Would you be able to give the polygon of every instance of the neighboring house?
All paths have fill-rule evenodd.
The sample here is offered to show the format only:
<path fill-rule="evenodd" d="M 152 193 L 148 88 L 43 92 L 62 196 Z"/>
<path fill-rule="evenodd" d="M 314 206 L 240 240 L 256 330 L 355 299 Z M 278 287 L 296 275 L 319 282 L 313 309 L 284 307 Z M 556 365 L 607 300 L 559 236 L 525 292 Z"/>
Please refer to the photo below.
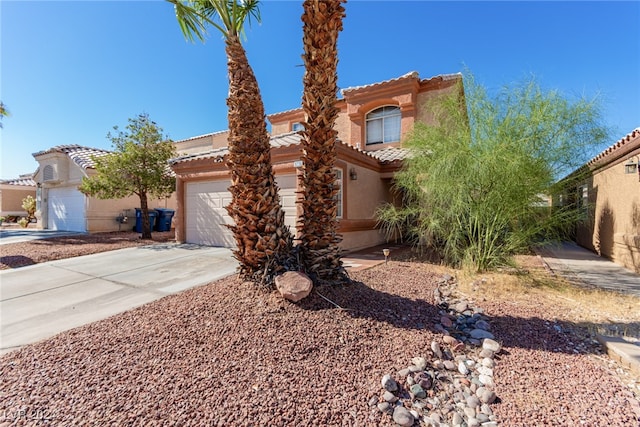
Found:
<path fill-rule="evenodd" d="M 340 110 L 335 127 L 338 133 L 336 172 L 340 189 L 338 196 L 339 233 L 343 236 L 342 249 L 354 250 L 384 243 L 385 238 L 376 226 L 375 211 L 382 203 L 395 201 L 392 187 L 394 174 L 399 170 L 407 152 L 402 146 L 404 136 L 412 129 L 415 122 L 433 123 L 434 118 L 427 104 L 441 94 L 456 93 L 462 97 L 461 74 L 443 75 L 421 80 L 417 72 L 412 72 L 395 79 L 368 85 L 344 89 L 336 105 Z M 227 247 L 234 246 L 233 233 L 224 225 L 233 223 L 225 208 L 232 199 L 228 189 L 231 184 L 225 157 L 227 153 L 227 132 L 219 132 L 176 142 L 177 151 L 184 154 L 170 162 L 177 178 L 177 210 L 175 224 L 177 241 Z M 287 224 L 294 232 L 300 212 L 296 202 L 299 187 L 298 175 L 302 157 L 299 131 L 304 120 L 304 111 L 300 108 L 267 116 L 271 124 L 271 156 Z"/>
<path fill-rule="evenodd" d="M 39 228 L 58 230 L 88 232 L 100 232 L 132 229 L 135 224 L 135 208 L 140 207 L 139 197 L 134 195 L 126 198 L 103 200 L 82 194 L 78 189 L 83 177 L 89 177 L 96 173 L 93 158 L 108 155 L 109 151 L 77 145 L 62 145 L 32 154 L 40 166 L 34 175 L 37 186 L 37 213 Z M 149 200 L 149 208 L 166 208 L 175 209 L 175 195 L 167 199 Z M 122 224 L 115 219 L 124 214 L 128 216 L 128 223 Z"/>
<path fill-rule="evenodd" d="M 28 214 L 22 207 L 22 203 L 23 199 L 30 195 L 35 198 L 36 196 L 36 184 L 33 178 L 33 174 L 25 174 L 16 179 L 0 180 L 0 216 L 5 217 L 24 217 Z"/>
<path fill-rule="evenodd" d="M 565 200 L 575 201 L 578 206 L 587 210 L 587 220 L 576 228 L 576 243 L 625 267 L 640 273 L 640 127 L 631 132 L 588 162 L 589 176 L 570 190 L 575 194 L 564 194 Z"/>

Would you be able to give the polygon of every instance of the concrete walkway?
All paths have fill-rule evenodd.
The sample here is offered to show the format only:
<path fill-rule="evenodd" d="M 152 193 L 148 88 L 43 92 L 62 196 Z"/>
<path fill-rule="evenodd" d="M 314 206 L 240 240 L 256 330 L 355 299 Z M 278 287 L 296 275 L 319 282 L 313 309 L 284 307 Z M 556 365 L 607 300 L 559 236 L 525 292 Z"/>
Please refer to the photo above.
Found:
<path fill-rule="evenodd" d="M 52 336 L 58 333 L 114 315 L 180 291 L 209 283 L 235 272 L 237 264 L 229 249 L 185 244 L 181 245 L 170 243 L 124 249 L 56 261 L 10 270 L 0 270 L 0 354 Z"/>
<path fill-rule="evenodd" d="M 634 296 L 640 298 L 640 275 L 616 264 L 609 260 L 601 257 L 586 249 L 572 242 L 562 242 L 564 243 L 542 248 L 538 252 L 547 266 L 553 273 L 564 277 L 579 285 L 613 291 Z M 610 357 L 640 375 L 640 341 L 625 339 L 621 337 L 598 335 L 597 339 L 606 350 Z M 640 313 L 637 313 L 639 323 L 640 321 Z"/>
<path fill-rule="evenodd" d="M 585 286 L 624 293 L 635 296 L 640 297 L 640 274 L 636 273 L 571 242 L 563 242 L 563 243 L 550 246 L 540 249 L 539 253 L 549 268 L 555 273 Z"/>

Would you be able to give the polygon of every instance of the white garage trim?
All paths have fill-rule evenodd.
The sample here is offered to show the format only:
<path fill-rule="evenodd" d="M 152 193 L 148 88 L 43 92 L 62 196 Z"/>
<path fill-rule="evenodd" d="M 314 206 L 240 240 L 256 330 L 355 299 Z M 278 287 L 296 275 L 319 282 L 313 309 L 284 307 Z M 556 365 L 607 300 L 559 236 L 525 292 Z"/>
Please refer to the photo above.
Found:
<path fill-rule="evenodd" d="M 83 232 L 87 231 L 86 224 L 86 197 L 75 187 L 62 187 L 58 188 L 52 188 L 48 189 L 47 202 L 47 228 L 53 230 L 76 231 Z"/>

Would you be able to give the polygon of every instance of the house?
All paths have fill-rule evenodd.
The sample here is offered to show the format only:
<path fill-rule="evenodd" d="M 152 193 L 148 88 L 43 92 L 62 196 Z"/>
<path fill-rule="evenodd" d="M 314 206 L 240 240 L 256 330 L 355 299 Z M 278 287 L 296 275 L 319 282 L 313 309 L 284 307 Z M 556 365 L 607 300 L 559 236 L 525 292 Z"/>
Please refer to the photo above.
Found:
<path fill-rule="evenodd" d="M 339 233 L 344 237 L 341 246 L 344 250 L 355 250 L 383 243 L 386 237 L 376 228 L 375 211 L 382 203 L 395 201 L 392 187 L 394 174 L 399 170 L 408 152 L 402 148 L 403 138 L 416 122 L 433 123 L 434 117 L 427 104 L 445 93 L 463 96 L 460 74 L 441 75 L 422 80 L 416 71 L 394 79 L 368 85 L 348 88 L 341 91 L 342 97 L 336 101 L 339 112 L 335 126 L 338 133 L 336 171 L 339 185 L 338 204 Z M 231 183 L 225 157 L 228 152 L 225 132 L 217 132 L 176 142 L 177 151 L 184 154 L 169 161 L 176 175 L 177 205 L 175 224 L 177 241 L 227 247 L 235 245 L 232 233 L 225 225 L 233 222 L 224 208 L 232 200 L 228 189 Z M 298 176 L 301 163 L 301 138 L 298 132 L 304 119 L 304 111 L 299 108 L 269 115 L 268 119 L 271 124 L 271 157 L 282 205 L 285 212 L 285 222 L 294 232 L 300 211 L 296 201 L 300 190 Z"/>
<path fill-rule="evenodd" d="M 36 184 L 33 178 L 33 174 L 26 174 L 18 176 L 20 178 L 0 181 L 0 217 L 25 217 L 27 214 L 22 207 L 22 200 L 28 196 L 36 197 Z"/>
<path fill-rule="evenodd" d="M 640 128 L 637 128 L 589 161 L 586 165 L 588 172 L 587 177 L 579 182 L 570 190 L 574 192 L 575 200 L 579 206 L 587 211 L 587 219 L 576 228 L 575 239 L 578 244 L 631 270 L 640 273 Z M 564 196 L 571 199 L 570 194 Z"/>
<path fill-rule="evenodd" d="M 135 223 L 135 208 L 140 206 L 138 195 L 125 198 L 104 200 L 82 194 L 78 189 L 83 177 L 89 177 L 96 173 L 93 158 L 108 155 L 109 151 L 77 145 L 62 145 L 32 154 L 39 164 L 33 179 L 37 184 L 37 207 L 36 216 L 40 228 L 56 230 L 87 232 L 97 232 L 116 231 L 127 228 L 131 229 Z M 163 208 L 176 209 L 175 196 L 165 199 L 149 200 L 149 208 Z M 132 219 L 126 223 L 122 223 L 116 219 L 125 216 Z"/>

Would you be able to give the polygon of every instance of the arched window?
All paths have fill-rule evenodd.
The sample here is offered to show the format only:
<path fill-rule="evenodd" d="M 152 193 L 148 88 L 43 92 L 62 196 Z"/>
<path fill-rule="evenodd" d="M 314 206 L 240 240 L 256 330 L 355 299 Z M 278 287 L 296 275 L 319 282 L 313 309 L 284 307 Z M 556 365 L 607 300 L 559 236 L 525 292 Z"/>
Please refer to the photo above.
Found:
<path fill-rule="evenodd" d="M 366 119 L 366 145 L 372 144 L 396 142 L 400 141 L 401 117 L 401 112 L 399 107 L 395 106 L 385 106 L 376 109 L 367 114 Z"/>

